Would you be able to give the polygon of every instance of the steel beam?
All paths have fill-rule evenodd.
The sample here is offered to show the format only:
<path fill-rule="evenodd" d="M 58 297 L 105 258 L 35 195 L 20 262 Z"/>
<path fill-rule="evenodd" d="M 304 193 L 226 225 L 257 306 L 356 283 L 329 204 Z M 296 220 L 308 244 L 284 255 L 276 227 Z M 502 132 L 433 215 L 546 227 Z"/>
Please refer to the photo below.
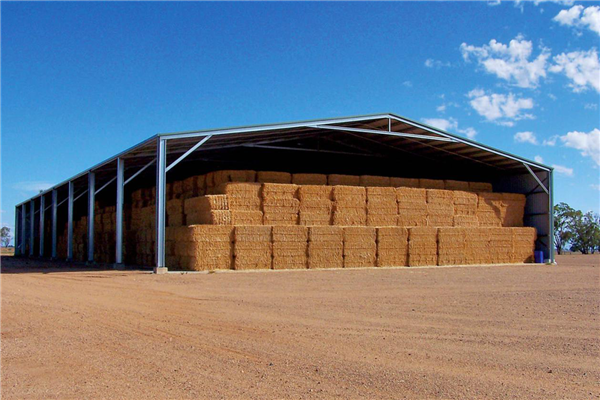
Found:
<path fill-rule="evenodd" d="M 436 136 L 413 134 L 398 132 L 383 131 L 368 129 L 345 127 L 330 125 L 313 125 L 312 128 L 321 129 L 325 129 L 341 131 L 349 132 L 364 133 L 384 135 L 409 138 L 412 139 L 422 139 L 435 141 L 452 142 L 456 142 L 456 140 L 448 137 Z"/>
<path fill-rule="evenodd" d="M 88 263 L 93 263 L 94 259 L 94 242 L 95 204 L 95 173 L 91 171 L 88 175 L 88 246 L 87 250 L 88 252 L 87 259 Z"/>
<path fill-rule="evenodd" d="M 123 233 L 123 222 L 124 180 L 124 158 L 117 158 L 117 176 L 116 205 L 116 247 L 115 262 L 116 266 L 123 264 L 122 257 Z"/>
<path fill-rule="evenodd" d="M 39 256 L 42 257 L 44 256 L 44 235 L 45 225 L 44 227 L 45 221 L 45 197 L 43 194 L 40 198 L 40 202 L 39 215 L 40 220 L 39 225 L 39 236 L 40 234 L 39 243 Z"/>
<path fill-rule="evenodd" d="M 29 256 L 32 257 L 34 256 L 35 233 L 35 200 L 33 199 L 31 200 L 30 201 L 30 234 L 29 241 L 30 245 L 29 250 Z"/>
<path fill-rule="evenodd" d="M 206 136 L 193 146 L 193 147 L 186 151 L 186 152 L 173 162 L 167 167 L 166 168 L 166 172 L 167 172 L 174 167 L 179 163 L 182 161 L 190 154 L 202 145 L 212 137 L 212 135 L 207 135 L 209 136 Z"/>
<path fill-rule="evenodd" d="M 52 259 L 57 259 L 57 191 L 55 188 L 52 192 L 52 244 L 51 255 Z"/>
<path fill-rule="evenodd" d="M 166 188 L 166 164 L 167 140 L 159 138 L 157 140 L 157 148 L 156 183 L 156 247 L 155 252 L 156 264 L 154 269 L 154 273 L 162 273 L 166 272 L 165 259 L 165 228 Z"/>
<path fill-rule="evenodd" d="M 20 242 L 21 237 L 20 239 L 19 225 L 20 219 L 19 220 L 20 214 L 20 207 L 16 205 L 15 210 L 15 215 L 14 236 L 14 244 L 15 256 L 19 256 L 21 255 Z"/>
<path fill-rule="evenodd" d="M 543 184 L 539 178 L 533 171 L 529 166 L 529 165 L 523 162 L 522 164 L 524 165 L 529 172 L 534 178 L 537 182 L 540 187 L 549 195 L 550 193 L 547 187 Z"/>
<path fill-rule="evenodd" d="M 116 175 L 115 177 L 112 178 L 95 192 L 96 196 L 99 193 L 109 185 L 117 179 Z"/>
<path fill-rule="evenodd" d="M 547 172 L 549 184 L 549 246 L 548 244 L 549 252 L 549 259 L 551 263 L 555 263 L 554 244 L 554 215 L 553 211 L 554 203 L 553 177 L 553 169 Z"/>
<path fill-rule="evenodd" d="M 74 182 L 70 181 L 68 185 L 68 210 L 67 233 L 67 260 L 72 262 L 73 258 L 73 211 L 74 189 Z"/>
<path fill-rule="evenodd" d="M 131 177 L 124 181 L 123 185 L 125 186 L 126 185 L 132 180 L 140 174 L 145 170 L 151 166 L 156 160 L 156 158 L 153 159 L 153 160 L 148 163 L 143 167 L 131 176 Z"/>

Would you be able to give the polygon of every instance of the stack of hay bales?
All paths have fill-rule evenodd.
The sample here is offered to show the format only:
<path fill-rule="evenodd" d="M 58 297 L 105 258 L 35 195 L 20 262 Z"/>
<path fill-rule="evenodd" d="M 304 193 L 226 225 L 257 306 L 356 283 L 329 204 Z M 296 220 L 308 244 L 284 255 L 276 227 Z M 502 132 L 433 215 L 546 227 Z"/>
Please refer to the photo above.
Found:
<path fill-rule="evenodd" d="M 264 171 L 259 171 L 257 174 L 257 182 L 264 183 L 271 183 L 290 184 L 292 180 L 291 174 L 286 172 Z"/>
<path fill-rule="evenodd" d="M 427 194 L 426 189 L 418 188 L 412 188 L 398 187 L 396 190 L 396 195 L 398 206 L 398 226 L 408 227 L 419 226 L 427 226 Z"/>
<path fill-rule="evenodd" d="M 244 183 L 234 183 L 225 183 L 218 186 L 216 192 L 227 196 L 228 207 L 231 213 L 231 220 L 233 225 L 260 225 L 263 223 L 262 200 L 262 184 L 252 182 Z"/>
<path fill-rule="evenodd" d="M 198 191 L 197 184 L 197 180 L 195 176 L 194 176 L 187 178 L 182 181 L 182 199 L 186 199 L 199 196 Z"/>
<path fill-rule="evenodd" d="M 488 263 L 511 263 L 511 256 L 513 252 L 513 233 L 511 229 L 507 228 L 488 228 L 489 246 Z"/>
<path fill-rule="evenodd" d="M 453 192 L 453 226 L 458 227 L 476 227 L 480 224 L 477 217 L 478 195 L 475 193 L 457 190 Z"/>
<path fill-rule="evenodd" d="M 465 230 L 465 247 L 464 256 L 465 260 L 464 264 L 488 264 L 491 262 L 490 245 L 490 228 L 482 227 L 478 228 L 470 228 Z"/>
<path fill-rule="evenodd" d="M 503 194 L 501 193 L 482 192 L 478 194 L 479 197 L 478 202 L 477 217 L 479 226 L 484 227 L 497 227 L 502 226 L 502 222 L 506 214 L 506 208 L 503 199 Z"/>
<path fill-rule="evenodd" d="M 408 252 L 408 266 L 428 266 L 437 265 L 437 233 L 438 229 L 433 227 L 414 227 L 409 229 Z"/>
<path fill-rule="evenodd" d="M 508 193 L 502 193 L 503 204 L 506 209 L 502 226 L 509 227 L 523 227 L 523 221 L 525 205 L 526 200 L 524 195 L 520 194 Z"/>
<path fill-rule="evenodd" d="M 156 226 L 155 219 L 155 206 L 149 206 L 133 211 L 132 212 L 132 219 L 131 228 L 134 232 L 135 242 L 135 259 L 137 264 L 142 265 L 152 265 L 155 261 L 154 257 L 155 241 L 155 230 Z M 137 215 L 134 219 L 133 215 Z"/>
<path fill-rule="evenodd" d="M 181 199 L 183 196 L 183 181 L 173 181 L 171 185 L 171 189 L 172 193 L 171 198 L 174 199 Z"/>
<path fill-rule="evenodd" d="M 187 227 L 168 228 L 166 231 L 166 255 L 167 267 L 179 267 L 185 270 L 193 270 L 200 271 L 204 270 L 231 269 L 233 264 L 233 226 L 226 226 L 195 225 Z"/>
<path fill-rule="evenodd" d="M 343 268 L 344 264 L 343 249 L 344 249 L 343 236 L 343 228 L 335 226 L 309 226 L 308 261 L 308 267 L 312 269 L 317 268 Z"/>
<path fill-rule="evenodd" d="M 391 182 L 390 177 L 377 176 L 367 175 L 361 175 L 359 179 L 359 185 L 367 187 L 391 187 Z"/>
<path fill-rule="evenodd" d="M 207 195 L 186 199 L 184 202 L 184 210 L 187 225 L 205 224 L 216 225 L 231 225 L 231 214 L 228 207 L 227 196 L 225 195 Z"/>
<path fill-rule="evenodd" d="M 97 204 L 95 209 L 94 234 L 94 240 L 95 258 L 97 262 L 104 263 L 109 263 L 114 262 L 116 250 L 116 206 L 104 207 L 99 207 Z"/>
<path fill-rule="evenodd" d="M 312 225 L 330 225 L 333 206 L 332 197 L 332 186 L 308 185 L 302 185 L 298 187 L 298 197 L 300 202 L 299 207 L 299 224 L 307 226 Z"/>
<path fill-rule="evenodd" d="M 537 236 L 535 228 L 525 227 L 516 227 L 507 229 L 511 231 L 512 235 L 512 250 L 509 263 L 529 263 L 534 262 L 534 255 L 535 241 Z"/>
<path fill-rule="evenodd" d="M 467 264 L 466 253 L 465 255 L 466 247 L 466 228 L 438 228 L 438 265 L 458 265 Z"/>
<path fill-rule="evenodd" d="M 377 230 L 377 267 L 385 267 L 408 266 L 408 229 L 404 227 L 379 227 Z"/>
<path fill-rule="evenodd" d="M 238 270 L 251 269 L 271 269 L 272 265 L 272 226 L 236 226 L 234 229 L 234 269 Z"/>
<path fill-rule="evenodd" d="M 360 178 L 357 176 L 349 175 L 333 174 L 329 174 L 328 177 L 328 185 L 333 186 L 360 186 Z"/>
<path fill-rule="evenodd" d="M 493 190 L 492 185 L 491 183 L 481 182 L 468 182 L 469 191 L 474 192 L 492 192 Z"/>
<path fill-rule="evenodd" d="M 398 221 L 398 207 L 395 188 L 389 187 L 366 187 L 367 199 L 367 226 L 396 226 Z"/>
<path fill-rule="evenodd" d="M 306 269 L 308 266 L 308 227 L 304 226 L 272 226 L 272 235 L 273 269 Z"/>
<path fill-rule="evenodd" d="M 73 230 L 73 256 L 74 260 L 83 261 L 87 261 L 87 244 L 88 240 L 87 229 L 87 217 L 83 216 L 78 220 L 74 221 Z"/>
<path fill-rule="evenodd" d="M 453 226 L 454 204 L 454 196 L 453 191 L 432 189 L 427 189 L 427 226 L 438 227 L 446 227 Z"/>
<path fill-rule="evenodd" d="M 183 203 L 184 205 L 184 200 L 180 199 L 172 199 L 166 201 L 166 226 L 171 227 L 176 227 L 185 225 L 185 217 Z"/>
<path fill-rule="evenodd" d="M 395 187 L 409 187 L 418 188 L 419 186 L 419 179 L 417 178 L 409 178 L 391 177 L 390 180 L 390 186 Z"/>
<path fill-rule="evenodd" d="M 351 268 L 374 267 L 377 265 L 377 241 L 376 228 L 372 227 L 363 227 L 353 226 L 353 227 L 343 227 L 343 246 L 344 268 Z"/>
<path fill-rule="evenodd" d="M 352 226 L 365 226 L 367 222 L 366 195 L 366 190 L 364 187 L 342 186 L 334 186 L 332 191 L 333 195 L 333 225 Z"/>
<path fill-rule="evenodd" d="M 297 192 L 298 186 L 291 184 L 263 183 L 262 191 L 263 225 L 298 225 L 299 203 L 297 196 Z"/>
<path fill-rule="evenodd" d="M 444 189 L 444 181 L 440 180 L 426 179 L 419 179 L 419 186 L 420 188 L 431 189 Z"/>
<path fill-rule="evenodd" d="M 303 173 L 297 173 L 292 175 L 292 183 L 299 185 L 327 185 L 327 175 L 323 174 Z"/>

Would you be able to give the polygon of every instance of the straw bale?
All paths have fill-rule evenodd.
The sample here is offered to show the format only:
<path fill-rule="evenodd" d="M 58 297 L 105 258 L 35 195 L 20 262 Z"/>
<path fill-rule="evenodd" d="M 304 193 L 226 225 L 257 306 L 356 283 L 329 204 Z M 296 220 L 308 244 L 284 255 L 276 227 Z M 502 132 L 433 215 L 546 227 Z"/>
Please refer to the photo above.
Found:
<path fill-rule="evenodd" d="M 193 211 L 186 214 L 186 223 L 189 225 L 203 224 L 216 225 L 231 225 L 231 212 L 227 210 L 218 210 L 214 211 Z"/>
<path fill-rule="evenodd" d="M 503 199 L 503 194 L 501 193 L 482 192 L 478 194 L 478 210 L 491 211 L 498 211 L 504 208 Z"/>
<path fill-rule="evenodd" d="M 444 181 L 440 180 L 426 179 L 419 179 L 419 186 L 420 188 L 433 189 L 444 189 Z"/>
<path fill-rule="evenodd" d="M 168 200 L 166 203 L 166 210 L 167 214 L 174 213 L 183 213 L 183 200 L 179 199 L 171 199 L 173 200 Z"/>
<path fill-rule="evenodd" d="M 454 192 L 449 190 L 427 189 L 426 194 L 427 192 L 427 203 L 430 204 L 450 204 L 450 205 L 454 203 Z"/>
<path fill-rule="evenodd" d="M 298 197 L 301 201 L 310 200 L 332 200 L 332 186 L 308 185 L 300 185 L 297 192 Z"/>
<path fill-rule="evenodd" d="M 484 211 L 478 210 L 477 215 L 479 226 L 483 227 L 487 227 L 502 226 L 502 221 L 501 217 L 498 212 L 490 211 Z"/>
<path fill-rule="evenodd" d="M 427 193 L 426 189 L 420 188 L 408 188 L 400 187 L 396 189 L 396 195 L 399 205 L 404 204 L 420 203 L 425 204 L 427 201 Z"/>
<path fill-rule="evenodd" d="M 503 220 L 503 226 L 510 227 L 523 227 L 523 221 L 525 204 L 526 200 L 524 195 L 519 194 L 507 193 L 503 193 L 503 203 L 506 208 L 506 213 Z"/>
<path fill-rule="evenodd" d="M 408 262 L 408 266 L 437 265 L 437 228 L 427 227 L 415 227 L 409 229 L 408 250 L 409 257 Z"/>
<path fill-rule="evenodd" d="M 332 192 L 333 196 L 333 200 L 337 202 L 349 199 L 355 200 L 356 199 L 360 199 L 366 203 L 366 188 L 362 187 L 348 186 L 339 185 L 341 186 L 334 186 Z"/>
<path fill-rule="evenodd" d="M 298 225 L 298 213 L 271 213 L 265 212 L 263 215 L 263 225 L 276 225 L 278 226 L 283 225 Z"/>
<path fill-rule="evenodd" d="M 248 250 L 240 251 L 236 252 L 234 259 L 234 270 L 259 269 L 272 269 L 272 253 L 269 248 L 268 250 L 264 250 Z M 237 243 L 236 245 L 236 251 L 237 249 Z"/>
<path fill-rule="evenodd" d="M 262 184 L 254 182 L 230 182 L 226 183 L 222 183 L 217 186 L 215 190 L 220 194 L 225 194 L 230 196 L 246 198 L 260 198 L 262 188 Z"/>
<path fill-rule="evenodd" d="M 191 212 L 210 210 L 216 211 L 217 210 L 228 210 L 228 204 L 226 195 L 208 195 L 204 196 L 194 197 L 184 200 L 184 212 L 187 214 Z"/>
<path fill-rule="evenodd" d="M 335 174 L 329 174 L 328 177 L 328 185 L 333 186 L 341 185 L 348 186 L 360 186 L 360 176 L 347 175 Z"/>
<path fill-rule="evenodd" d="M 329 212 L 333 209 L 333 204 L 331 200 L 314 198 L 316 199 L 308 199 L 304 198 L 300 200 L 299 211 L 306 210 L 313 212 L 321 211 L 325 212 Z"/>
<path fill-rule="evenodd" d="M 333 213 L 333 217 L 332 221 L 333 225 L 346 226 L 362 226 L 366 225 L 367 221 L 367 216 L 366 211 L 361 212 L 344 210 L 345 211 L 337 211 L 337 210 Z"/>
<path fill-rule="evenodd" d="M 231 219 L 233 225 L 261 225 L 263 222 L 263 211 L 231 210 Z"/>
<path fill-rule="evenodd" d="M 285 172 L 263 171 L 257 171 L 257 182 L 266 183 L 276 183 L 287 184 L 291 183 L 292 178 L 290 173 Z"/>
<path fill-rule="evenodd" d="M 317 226 L 313 227 L 309 227 L 309 241 L 313 242 L 334 241 L 338 241 L 341 243 L 343 240 L 343 228 L 334 226 Z"/>
<path fill-rule="evenodd" d="M 321 269 L 340 268 L 344 268 L 344 259 L 341 251 L 337 253 L 333 254 L 329 252 L 323 253 L 311 253 L 309 250 L 308 263 L 308 269 Z"/>
<path fill-rule="evenodd" d="M 465 257 L 466 245 L 466 229 L 462 228 L 439 228 L 438 233 L 438 265 L 459 265 L 468 263 Z"/>
<path fill-rule="evenodd" d="M 469 190 L 473 192 L 492 192 L 493 190 L 492 185 L 491 183 L 483 182 L 469 182 Z"/>
<path fill-rule="evenodd" d="M 331 225 L 331 214 L 327 213 L 328 214 L 303 211 L 301 209 L 299 216 L 298 223 L 305 226 L 316 225 Z"/>
<path fill-rule="evenodd" d="M 397 219 L 397 225 L 401 227 L 410 227 L 427 226 L 427 204 L 422 204 L 417 207 L 416 205 L 411 209 L 400 208 Z"/>
<path fill-rule="evenodd" d="M 273 242 L 294 242 L 301 241 L 305 242 L 308 241 L 308 228 L 303 226 L 277 226 L 272 228 L 272 234 Z"/>
<path fill-rule="evenodd" d="M 140 189 L 137 190 L 132 192 L 131 196 L 134 201 L 142 200 L 142 190 Z"/>
<path fill-rule="evenodd" d="M 456 227 L 478 227 L 479 225 L 479 221 L 476 215 L 454 215 L 453 220 L 453 226 Z"/>
<path fill-rule="evenodd" d="M 344 243 L 353 242 L 373 241 L 374 244 L 377 234 L 377 230 L 372 227 L 342 227 L 343 233 L 343 237 Z"/>
<path fill-rule="evenodd" d="M 453 190 L 468 191 L 469 189 L 469 182 L 463 181 L 449 180 L 445 180 L 444 183 L 444 189 L 449 190 Z"/>
<path fill-rule="evenodd" d="M 374 186 L 385 187 L 389 187 L 391 186 L 390 179 L 389 177 L 378 176 L 366 175 L 361 175 L 359 178 L 359 184 L 363 186 L 369 186 L 376 187 Z"/>
<path fill-rule="evenodd" d="M 268 199 L 283 198 L 287 198 L 292 199 L 296 198 L 297 193 L 298 189 L 298 185 L 290 184 L 266 183 L 262 185 L 262 197 L 263 201 Z"/>
<path fill-rule="evenodd" d="M 395 187 L 409 187 L 418 188 L 419 186 L 419 179 L 415 178 L 409 178 L 391 177 L 390 180 L 390 186 Z"/>
<path fill-rule="evenodd" d="M 196 182 L 197 180 L 195 176 L 192 176 L 182 181 L 183 183 L 182 194 L 190 196 L 188 197 L 193 197 L 198 195 L 197 183 Z"/>
<path fill-rule="evenodd" d="M 222 184 L 230 182 L 255 182 L 255 171 L 247 170 L 221 170 L 219 171 L 215 171 L 212 176 L 212 186 L 217 187 Z"/>
<path fill-rule="evenodd" d="M 327 185 L 327 175 L 323 174 L 307 173 L 297 173 L 292 175 L 292 183 L 300 185 Z"/>
<path fill-rule="evenodd" d="M 184 225 L 185 221 L 184 214 L 182 213 L 169 213 L 171 214 L 167 214 L 167 226 L 172 227 L 180 226 Z"/>
<path fill-rule="evenodd" d="M 478 197 L 476 193 L 465 191 L 460 191 L 456 190 L 458 191 L 453 191 L 453 201 L 454 205 L 469 205 L 477 207 L 478 201 Z"/>
<path fill-rule="evenodd" d="M 398 214 L 373 214 L 369 213 L 367 216 L 367 220 L 366 225 L 370 227 L 379 227 L 379 226 L 383 227 L 387 226 L 388 227 L 397 226 L 398 222 Z"/>
<path fill-rule="evenodd" d="M 181 181 L 175 181 L 173 182 L 172 183 L 173 196 L 174 198 L 178 198 L 182 195 L 183 191 L 183 182 Z M 145 195 L 147 196 L 147 198 L 152 196 L 150 195 Z"/>
<path fill-rule="evenodd" d="M 180 256 L 180 267 L 185 270 L 193 270 L 197 271 L 210 270 L 224 270 L 233 268 L 233 257 L 219 258 L 213 258 L 209 256 L 208 257 L 204 256 L 200 257 L 190 256 Z"/>
<path fill-rule="evenodd" d="M 396 197 L 396 189 L 393 187 L 366 187 L 367 198 L 370 199 L 380 197 L 389 197 L 394 199 L 395 201 Z"/>
<path fill-rule="evenodd" d="M 188 226 L 189 232 L 182 232 L 182 234 L 194 241 L 231 242 L 234 240 L 234 226 L 222 226 L 200 225 L 192 225 Z M 184 236 L 182 238 L 178 240 L 184 240 Z"/>
<path fill-rule="evenodd" d="M 297 212 L 299 210 L 300 202 L 298 199 L 294 198 L 276 197 L 277 198 L 268 197 L 263 200 L 263 211 L 266 212 L 269 210 L 271 212 L 277 212 L 285 210 L 289 211 L 293 211 Z"/>
<path fill-rule="evenodd" d="M 438 227 L 453 226 L 454 210 L 452 204 L 427 204 L 427 226 Z"/>

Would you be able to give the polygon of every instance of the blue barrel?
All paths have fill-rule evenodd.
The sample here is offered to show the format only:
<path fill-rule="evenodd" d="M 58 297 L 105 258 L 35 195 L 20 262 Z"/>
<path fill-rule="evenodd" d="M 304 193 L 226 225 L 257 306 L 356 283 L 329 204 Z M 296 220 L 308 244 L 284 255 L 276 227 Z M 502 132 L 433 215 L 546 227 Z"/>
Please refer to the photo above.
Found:
<path fill-rule="evenodd" d="M 535 263 L 543 263 L 544 260 L 543 251 L 535 251 L 534 254 Z"/>

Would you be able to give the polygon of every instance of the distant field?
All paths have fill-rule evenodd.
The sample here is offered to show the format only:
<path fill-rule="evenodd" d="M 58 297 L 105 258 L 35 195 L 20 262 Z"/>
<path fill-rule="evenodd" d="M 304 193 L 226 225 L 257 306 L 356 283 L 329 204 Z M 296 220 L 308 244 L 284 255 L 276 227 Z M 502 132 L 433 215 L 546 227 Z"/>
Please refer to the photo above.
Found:
<path fill-rule="evenodd" d="M 155 275 L 142 271 L 86 270 L 56 264 L 5 258 L 2 271 L 2 376 L 2 399 L 89 398 L 347 398 L 384 398 L 587 399 L 598 398 L 600 377 L 599 286 L 600 256 L 558 256 L 558 266 L 528 265 L 472 267 L 241 272 Z"/>
<path fill-rule="evenodd" d="M 5 256 L 13 256 L 14 254 L 14 248 L 0 248 L 0 255 Z"/>

